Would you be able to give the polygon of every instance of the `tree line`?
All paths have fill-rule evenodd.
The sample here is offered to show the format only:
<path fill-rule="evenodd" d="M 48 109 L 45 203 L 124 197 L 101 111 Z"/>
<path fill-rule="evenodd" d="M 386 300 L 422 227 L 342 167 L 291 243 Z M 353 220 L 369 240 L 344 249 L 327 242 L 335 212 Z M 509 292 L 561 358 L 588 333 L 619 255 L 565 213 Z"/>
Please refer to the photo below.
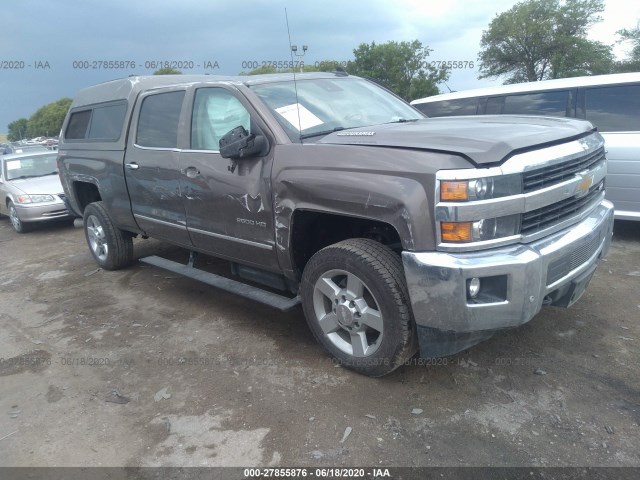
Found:
<path fill-rule="evenodd" d="M 479 54 L 480 66 L 480 78 L 504 78 L 506 83 L 518 83 L 579 76 L 640 71 L 640 23 L 634 28 L 617 31 L 619 42 L 628 42 L 633 47 L 628 57 L 621 61 L 616 61 L 612 51 L 613 46 L 586 38 L 589 28 L 603 20 L 600 15 L 604 10 L 604 0 L 529 0 L 518 3 L 506 12 L 496 15 L 482 35 Z"/>
<path fill-rule="evenodd" d="M 616 61 L 612 50 L 614 46 L 587 39 L 588 29 L 603 19 L 599 16 L 604 10 L 604 0 L 525 0 L 514 5 L 511 9 L 496 15 L 482 35 L 479 55 L 479 78 L 503 78 L 505 83 L 516 83 L 578 76 L 640 71 L 640 22 L 635 27 L 618 31 L 619 42 L 625 42 L 632 47 L 628 55 L 623 61 Z M 445 61 L 439 64 L 428 60 L 433 50 L 418 40 L 409 41 L 361 44 L 353 50 L 353 59 L 346 63 L 328 59 L 302 68 L 304 72 L 345 70 L 349 73 L 374 80 L 408 101 L 440 93 L 437 85 L 449 80 L 450 72 Z M 64 98 L 39 108 L 29 119 L 23 118 L 10 123 L 8 127 L 8 140 L 15 141 L 24 138 L 57 135 L 72 99 Z M 239 73 L 243 75 L 288 72 L 292 70 L 278 70 L 270 66 Z M 155 75 L 182 73 L 172 69 L 156 70 Z"/>
<path fill-rule="evenodd" d="M 72 99 L 66 97 L 39 108 L 29 119 L 22 118 L 9 123 L 7 138 L 10 141 L 15 141 L 43 136 L 57 136 L 61 128 L 65 116 L 72 103 Z"/>

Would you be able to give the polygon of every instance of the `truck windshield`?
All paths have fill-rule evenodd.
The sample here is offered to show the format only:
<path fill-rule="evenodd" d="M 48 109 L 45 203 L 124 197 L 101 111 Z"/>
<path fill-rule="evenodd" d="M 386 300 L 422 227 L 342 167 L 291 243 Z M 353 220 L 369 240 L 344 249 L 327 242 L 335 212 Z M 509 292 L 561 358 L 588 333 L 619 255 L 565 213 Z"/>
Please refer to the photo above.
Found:
<path fill-rule="evenodd" d="M 287 81 L 255 85 L 251 87 L 268 107 L 293 141 L 318 135 L 326 134 L 339 130 L 393 122 L 413 121 L 424 117 L 422 114 L 379 86 L 365 80 L 351 77 L 345 78 L 302 79 L 297 81 L 297 102 L 294 81 Z"/>

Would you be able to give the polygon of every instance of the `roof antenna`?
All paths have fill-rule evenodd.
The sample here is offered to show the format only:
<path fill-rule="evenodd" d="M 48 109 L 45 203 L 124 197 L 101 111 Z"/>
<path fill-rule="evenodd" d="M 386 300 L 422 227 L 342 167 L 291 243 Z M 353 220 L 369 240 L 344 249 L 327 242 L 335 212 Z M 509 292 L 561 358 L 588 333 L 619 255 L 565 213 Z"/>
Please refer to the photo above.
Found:
<path fill-rule="evenodd" d="M 300 113 L 297 88 L 294 57 L 293 56 L 294 49 L 291 43 L 289 24 L 288 20 L 288 16 L 286 6 L 285 8 L 285 14 L 287 29 L 290 52 L 293 74 L 294 87 L 296 103 L 296 107 L 298 119 L 299 133 L 299 140 L 302 144 L 302 133 Z"/>
<path fill-rule="evenodd" d="M 453 93 L 455 91 L 452 91 L 446 82 L 443 82 L 446 87 L 449 91 L 449 93 Z"/>

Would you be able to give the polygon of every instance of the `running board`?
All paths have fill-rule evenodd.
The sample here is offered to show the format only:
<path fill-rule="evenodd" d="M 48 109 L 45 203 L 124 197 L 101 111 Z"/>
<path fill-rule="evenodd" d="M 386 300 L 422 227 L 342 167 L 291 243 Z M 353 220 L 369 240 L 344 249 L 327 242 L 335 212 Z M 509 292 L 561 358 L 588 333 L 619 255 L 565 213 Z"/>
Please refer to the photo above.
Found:
<path fill-rule="evenodd" d="M 297 306 L 300 302 L 299 296 L 292 298 L 281 295 L 231 279 L 192 267 L 192 262 L 186 265 L 156 256 L 149 256 L 138 259 L 140 262 L 161 268 L 172 272 L 204 283 L 220 289 L 255 301 L 272 307 L 282 311 L 287 311 L 292 309 Z"/>

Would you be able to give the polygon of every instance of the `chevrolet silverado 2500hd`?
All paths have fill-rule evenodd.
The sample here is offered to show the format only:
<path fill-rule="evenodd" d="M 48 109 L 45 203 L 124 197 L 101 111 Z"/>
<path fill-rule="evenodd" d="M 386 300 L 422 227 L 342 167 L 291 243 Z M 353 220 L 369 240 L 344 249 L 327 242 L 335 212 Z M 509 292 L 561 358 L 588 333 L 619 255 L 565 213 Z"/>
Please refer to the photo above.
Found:
<path fill-rule="evenodd" d="M 463 117 L 428 119 L 393 94 L 363 79 L 340 72 L 236 77 L 192 76 L 131 77 L 86 88 L 77 95 L 62 127 L 58 164 L 69 208 L 83 219 L 87 243 L 96 262 L 106 270 L 123 268 L 133 261 L 132 236 L 154 237 L 192 251 L 188 265 L 153 256 L 140 259 L 284 310 L 301 303 L 308 325 L 321 344 L 344 365 L 372 377 L 389 373 L 419 351 L 424 357 L 445 356 L 465 349 L 499 331 L 529 322 L 545 304 L 568 307 L 580 297 L 609 245 L 613 222 L 613 206 L 603 198 L 606 163 L 603 139 L 589 122 L 572 119 L 516 116 Z M 198 268 L 197 252 L 229 260 L 233 277 L 222 277 Z"/>

